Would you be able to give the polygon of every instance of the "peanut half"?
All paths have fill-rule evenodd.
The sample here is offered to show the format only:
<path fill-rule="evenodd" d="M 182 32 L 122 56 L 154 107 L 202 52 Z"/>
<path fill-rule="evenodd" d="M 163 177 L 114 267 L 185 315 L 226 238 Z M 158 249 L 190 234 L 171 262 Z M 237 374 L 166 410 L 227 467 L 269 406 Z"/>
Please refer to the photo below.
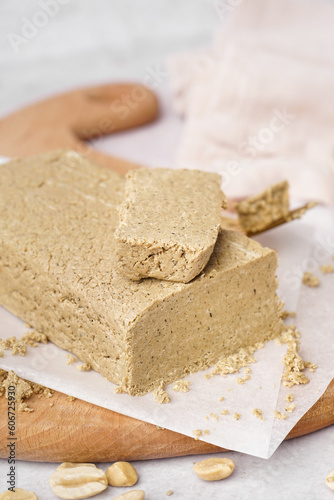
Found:
<path fill-rule="evenodd" d="M 332 490 L 334 491 L 334 468 L 327 476 L 325 481 L 327 486 Z"/>
<path fill-rule="evenodd" d="M 109 485 L 118 487 L 127 486 L 132 486 L 136 484 L 138 480 L 138 476 L 136 470 L 130 463 L 126 462 L 116 462 L 107 469 L 106 474 L 108 481 Z"/>
<path fill-rule="evenodd" d="M 60 498 L 68 500 L 73 500 L 87 498 L 98 494 L 106 489 L 108 484 L 107 477 L 103 470 L 99 469 L 93 464 L 67 463 L 65 462 L 59 466 L 49 479 L 49 483 L 53 492 Z"/>
<path fill-rule="evenodd" d="M 145 496 L 145 492 L 142 490 L 132 490 L 128 492 L 127 492 L 116 497 L 112 500 L 144 500 Z"/>
<path fill-rule="evenodd" d="M 194 465 L 193 469 L 197 476 L 202 479 L 208 481 L 214 481 L 223 479 L 231 475 L 235 467 L 234 463 L 231 459 L 225 458 L 214 457 L 201 461 Z"/>
<path fill-rule="evenodd" d="M 37 495 L 33 492 L 29 491 L 19 488 L 15 488 L 15 491 L 12 491 L 8 490 L 0 494 L 0 500 L 38 500 L 38 499 Z"/>

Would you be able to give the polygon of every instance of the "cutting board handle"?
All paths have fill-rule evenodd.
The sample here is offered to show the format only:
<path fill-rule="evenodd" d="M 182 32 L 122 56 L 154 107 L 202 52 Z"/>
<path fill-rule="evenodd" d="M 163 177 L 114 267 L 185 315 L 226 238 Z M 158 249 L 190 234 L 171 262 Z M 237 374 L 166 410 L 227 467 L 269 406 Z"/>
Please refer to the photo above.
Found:
<path fill-rule="evenodd" d="M 122 131 L 149 123 L 158 116 L 158 102 L 154 93 L 146 87 L 140 84 L 119 83 L 78 89 L 40 101 L 13 113 L 0 120 L 0 155 L 11 157 L 23 157 L 61 148 L 72 149 L 89 158 L 117 171 L 122 174 L 138 165 L 123 159 L 113 158 L 94 149 L 89 141 L 105 135 Z"/>

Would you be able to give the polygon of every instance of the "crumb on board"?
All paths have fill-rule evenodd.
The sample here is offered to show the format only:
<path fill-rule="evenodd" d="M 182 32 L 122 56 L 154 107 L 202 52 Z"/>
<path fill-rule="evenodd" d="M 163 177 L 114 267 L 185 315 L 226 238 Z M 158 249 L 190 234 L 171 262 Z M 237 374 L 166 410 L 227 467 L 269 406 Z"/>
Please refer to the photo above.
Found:
<path fill-rule="evenodd" d="M 177 392 L 184 393 L 189 392 L 191 382 L 186 380 L 178 380 L 173 384 L 172 389 L 173 390 Z"/>
<path fill-rule="evenodd" d="M 241 418 L 241 414 L 237 412 L 234 412 L 233 417 L 235 420 L 239 420 Z"/>
<path fill-rule="evenodd" d="M 315 276 L 312 272 L 304 272 L 302 280 L 303 284 L 310 287 L 317 287 L 320 285 L 320 281 L 319 277 Z"/>
<path fill-rule="evenodd" d="M 287 413 L 291 413 L 295 410 L 296 406 L 294 403 L 290 403 L 292 404 L 286 405 L 285 410 Z"/>
<path fill-rule="evenodd" d="M 252 410 L 252 414 L 262 421 L 264 421 L 264 419 L 263 414 L 261 409 L 255 408 L 253 409 Z"/>
<path fill-rule="evenodd" d="M 160 426 L 156 425 L 156 429 L 159 430 L 165 430 L 165 428 Z"/>
<path fill-rule="evenodd" d="M 77 369 L 80 371 L 85 372 L 87 372 L 91 370 L 91 368 L 90 364 L 86 363 L 84 363 L 80 365 L 77 365 Z"/>
<path fill-rule="evenodd" d="M 320 269 L 323 274 L 325 274 L 334 273 L 334 266 L 333 266 L 329 264 L 325 265 L 320 266 Z"/>
<path fill-rule="evenodd" d="M 70 354 L 66 354 L 67 359 L 66 363 L 67 365 L 71 365 L 77 362 L 78 360 L 74 356 Z"/>
<path fill-rule="evenodd" d="M 294 397 L 292 393 L 288 393 L 290 394 L 286 395 L 284 399 L 286 399 L 284 400 L 288 402 L 292 402 L 294 401 Z"/>
<path fill-rule="evenodd" d="M 24 401 L 28 399 L 34 394 L 38 394 L 38 397 L 44 396 L 46 398 L 51 398 L 54 392 L 53 390 L 40 385 L 21 378 L 19 377 L 12 371 L 7 372 L 7 371 L 0 369 L 0 396 L 6 395 L 4 396 L 8 399 L 8 386 L 15 386 L 15 400 L 17 404 L 18 410 L 23 412 L 30 413 L 34 410 L 28 406 L 29 405 Z"/>
<path fill-rule="evenodd" d="M 203 431 L 201 429 L 197 429 L 193 431 L 192 430 L 193 437 L 194 435 L 195 440 L 197 440 L 203 435 Z"/>
<path fill-rule="evenodd" d="M 77 399 L 73 396 L 67 395 L 67 399 L 72 402 L 76 400 Z"/>
<path fill-rule="evenodd" d="M 287 419 L 287 415 L 276 410 L 275 409 L 274 414 L 275 418 L 279 420 L 283 420 Z"/>
<path fill-rule="evenodd" d="M 156 390 L 155 390 L 153 394 L 156 401 L 160 404 L 165 404 L 170 402 L 170 398 L 169 394 L 165 391 L 163 382 L 162 381 Z"/>

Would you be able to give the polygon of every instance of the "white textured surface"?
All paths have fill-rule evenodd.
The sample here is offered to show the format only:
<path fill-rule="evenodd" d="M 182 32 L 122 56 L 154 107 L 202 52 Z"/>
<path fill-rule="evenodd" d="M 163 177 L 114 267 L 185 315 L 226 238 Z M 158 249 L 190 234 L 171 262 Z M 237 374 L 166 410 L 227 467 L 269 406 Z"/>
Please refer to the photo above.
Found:
<path fill-rule="evenodd" d="M 180 50 L 199 47 L 210 42 L 213 30 L 222 24 L 213 7 L 213 2 L 188 0 L 170 1 L 136 0 L 102 0 L 95 2 L 84 0 L 70 0 L 59 8 L 59 12 L 26 44 L 20 46 L 17 54 L 13 51 L 7 36 L 10 31 L 20 34 L 25 17 L 31 20 L 40 7 L 38 0 L 0 0 L 0 116 L 29 102 L 74 87 L 115 80 L 135 79 L 143 81 L 149 70 L 158 66 L 163 71 L 163 60 L 167 54 Z M 228 453 L 236 462 L 235 472 L 230 478 L 220 483 L 210 484 L 200 481 L 192 472 L 192 462 L 197 456 L 137 463 L 141 479 L 137 487 L 147 490 L 147 500 L 164 499 L 166 490 L 171 489 L 176 493 L 171 498 L 189 500 L 197 498 L 218 500 L 223 497 L 233 499 L 274 499 L 306 498 L 312 500 L 333 498 L 333 494 L 325 485 L 324 478 L 334 466 L 334 454 L 333 427 L 307 436 L 283 443 L 271 459 L 266 461 L 237 453 Z M 110 153 L 154 165 L 168 166 L 172 164 L 181 126 L 178 119 L 170 115 L 163 115 L 159 122 L 139 130 L 104 139 L 98 144 L 101 149 Z M 37 491 L 40 499 L 55 499 L 48 486 L 48 479 L 56 465 L 19 462 L 18 467 L 19 486 Z M 167 77 L 164 73 L 156 83 L 157 90 L 164 93 L 164 100 L 168 105 Z M 0 463 L 0 491 L 4 490 L 8 465 L 3 459 Z M 109 491 L 99 496 L 100 500 L 115 497 L 120 491 Z"/>

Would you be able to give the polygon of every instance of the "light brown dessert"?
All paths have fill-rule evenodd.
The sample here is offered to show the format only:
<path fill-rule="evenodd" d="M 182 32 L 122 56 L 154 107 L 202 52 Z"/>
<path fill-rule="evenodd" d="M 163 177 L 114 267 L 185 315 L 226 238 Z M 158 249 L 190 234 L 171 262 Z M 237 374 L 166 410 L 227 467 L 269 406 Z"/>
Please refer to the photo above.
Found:
<path fill-rule="evenodd" d="M 220 188 L 221 177 L 217 174 L 193 170 L 159 168 L 133 170 L 128 173 L 125 188 L 125 199 L 119 210 L 119 225 L 115 233 L 117 244 L 117 254 L 119 270 L 127 277 L 134 280 L 150 277 L 187 283 L 195 277 L 203 270 L 211 255 L 218 236 L 222 207 L 226 207 L 226 199 Z"/>
<path fill-rule="evenodd" d="M 253 196 L 237 204 L 235 208 L 239 218 L 240 223 L 246 234 L 254 234 L 263 230 L 279 219 L 287 217 L 289 213 L 289 186 L 287 181 L 282 182 L 271 186 L 261 193 L 255 196 Z"/>
<path fill-rule="evenodd" d="M 282 329 L 281 310 L 276 293 L 276 253 L 241 234 L 231 231 L 221 231 L 209 262 L 204 272 L 188 284 L 148 279 L 137 282 L 128 280 L 117 270 L 113 232 L 118 220 L 117 207 L 123 199 L 124 179 L 114 172 L 94 164 L 71 152 L 55 152 L 0 165 L 1 188 L 0 249 L 0 303 L 27 322 L 57 345 L 68 350 L 86 364 L 130 394 L 142 394 L 216 363 L 223 356 L 230 355 L 239 349 L 278 336 Z"/>

